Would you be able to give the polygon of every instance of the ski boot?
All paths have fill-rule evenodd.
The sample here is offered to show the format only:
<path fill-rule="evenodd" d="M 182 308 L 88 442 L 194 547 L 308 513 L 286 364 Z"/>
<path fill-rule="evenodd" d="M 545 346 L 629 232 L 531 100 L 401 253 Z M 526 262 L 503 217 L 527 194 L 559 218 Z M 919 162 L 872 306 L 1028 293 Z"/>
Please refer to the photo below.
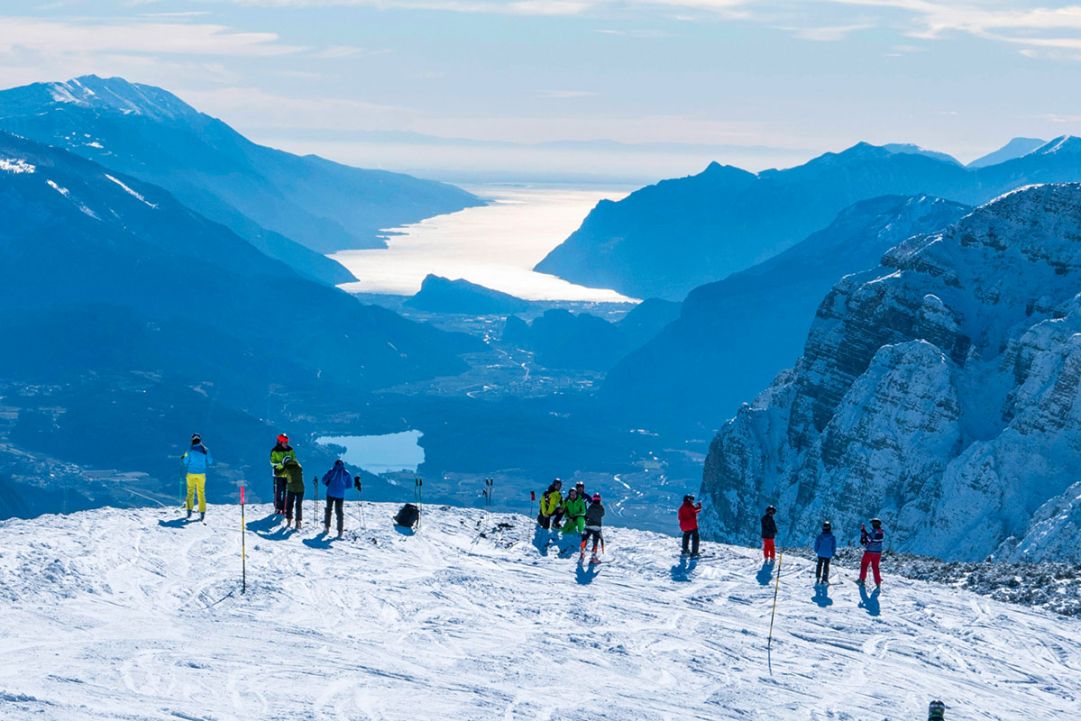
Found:
<path fill-rule="evenodd" d="M 206 521 L 205 520 L 205 512 L 201 512 L 199 517 L 199 521 L 202 522 Z"/>
<path fill-rule="evenodd" d="M 324 525 L 323 530 L 323 535 L 329 535 L 330 530 L 330 526 L 328 525 Z"/>
<path fill-rule="evenodd" d="M 187 509 L 186 515 L 186 519 L 190 519 L 192 515 L 192 509 Z"/>

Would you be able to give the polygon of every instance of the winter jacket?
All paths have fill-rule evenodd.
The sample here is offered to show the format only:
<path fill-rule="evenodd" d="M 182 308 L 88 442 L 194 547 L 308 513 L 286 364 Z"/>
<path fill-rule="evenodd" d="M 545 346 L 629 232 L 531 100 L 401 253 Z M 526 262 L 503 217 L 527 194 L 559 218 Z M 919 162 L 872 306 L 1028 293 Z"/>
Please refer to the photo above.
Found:
<path fill-rule="evenodd" d="M 295 451 L 288 445 L 282 446 L 280 443 L 275 445 L 270 454 L 270 462 L 272 466 L 275 477 L 288 477 L 283 471 L 283 463 L 286 458 L 291 458 L 296 459 Z"/>
<path fill-rule="evenodd" d="M 585 500 L 581 498 L 570 499 L 569 497 L 563 501 L 562 510 L 566 518 L 562 531 L 568 533 L 576 532 L 579 533 L 584 529 L 585 522 L 584 520 L 587 512 Z"/>
<path fill-rule="evenodd" d="M 560 508 L 563 501 L 561 491 L 550 487 L 542 496 L 540 506 L 540 511 L 543 516 L 553 516 Z"/>
<path fill-rule="evenodd" d="M 681 531 L 686 532 L 693 531 L 698 529 L 698 515 L 701 511 L 701 504 L 696 505 L 686 500 L 678 510 L 678 518 Z"/>
<path fill-rule="evenodd" d="M 213 463 L 212 457 L 206 446 L 200 443 L 191 447 L 182 457 L 182 462 L 188 474 L 205 474 L 207 471 L 207 467 Z"/>
<path fill-rule="evenodd" d="M 865 547 L 865 552 L 877 553 L 881 553 L 883 549 L 884 535 L 884 530 L 881 528 L 874 528 L 862 534 L 861 542 Z"/>
<path fill-rule="evenodd" d="M 587 528 L 601 528 L 603 524 L 602 521 L 605 511 L 604 506 L 599 502 L 592 502 L 586 511 L 585 520 L 585 524 Z"/>
<path fill-rule="evenodd" d="M 281 477 L 287 478 L 287 491 L 302 494 L 305 488 L 302 468 L 299 463 L 283 464 Z"/>
<path fill-rule="evenodd" d="M 818 557 L 823 558 L 832 558 L 836 552 L 836 538 L 833 533 L 824 531 L 818 535 L 814 544 L 814 549 Z"/>
<path fill-rule="evenodd" d="M 764 539 L 774 539 L 777 534 L 777 525 L 772 515 L 767 513 L 761 518 L 761 537 Z"/>
<path fill-rule="evenodd" d="M 343 461 L 337 460 L 334 465 L 322 478 L 322 482 L 327 488 L 326 494 L 327 498 L 344 499 L 346 490 L 352 485 L 352 479 L 348 471 L 344 466 Z"/>

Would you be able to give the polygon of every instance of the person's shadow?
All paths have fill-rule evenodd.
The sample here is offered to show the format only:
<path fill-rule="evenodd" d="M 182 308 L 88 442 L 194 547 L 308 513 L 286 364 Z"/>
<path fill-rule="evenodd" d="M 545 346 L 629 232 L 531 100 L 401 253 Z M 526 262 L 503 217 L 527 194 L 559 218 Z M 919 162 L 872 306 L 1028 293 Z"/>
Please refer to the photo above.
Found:
<path fill-rule="evenodd" d="M 587 564 L 579 562 L 576 567 L 576 582 L 584 586 L 590 584 L 597 575 L 599 571 L 599 564 Z"/>
<path fill-rule="evenodd" d="M 271 513 L 264 517 L 264 518 L 247 522 L 247 529 L 260 534 L 268 532 L 278 525 L 280 516 L 275 513 Z"/>
<path fill-rule="evenodd" d="M 859 604 L 859 608 L 864 608 L 870 616 L 880 616 L 880 605 L 878 600 L 880 589 L 876 587 L 869 595 L 865 585 L 859 585 L 861 600 Z"/>
<path fill-rule="evenodd" d="M 772 581 L 773 577 L 774 564 L 766 560 L 756 575 L 756 579 L 760 585 L 766 586 Z"/>
<path fill-rule="evenodd" d="M 551 532 L 537 523 L 535 530 L 532 543 L 541 556 L 547 556 L 551 545 Z"/>
<path fill-rule="evenodd" d="M 398 533 L 404 536 L 412 536 L 416 535 L 416 531 L 415 527 L 409 527 L 400 525 L 395 522 L 394 528 Z"/>
<path fill-rule="evenodd" d="M 689 582 L 691 575 L 696 567 L 698 560 L 697 558 L 690 558 L 686 555 L 681 555 L 679 563 L 671 567 L 671 577 L 674 582 Z"/>
<path fill-rule="evenodd" d="M 316 549 L 331 549 L 332 541 L 337 539 L 326 534 L 322 533 L 315 537 L 303 539 L 302 542 L 305 546 Z"/>
<path fill-rule="evenodd" d="M 820 584 L 815 586 L 815 594 L 812 599 L 820 607 L 825 608 L 833 604 L 833 600 L 828 596 L 828 586 Z"/>
<path fill-rule="evenodd" d="M 185 528 L 193 519 L 182 518 L 173 519 L 168 521 L 159 520 L 157 524 L 161 527 L 172 528 Z"/>

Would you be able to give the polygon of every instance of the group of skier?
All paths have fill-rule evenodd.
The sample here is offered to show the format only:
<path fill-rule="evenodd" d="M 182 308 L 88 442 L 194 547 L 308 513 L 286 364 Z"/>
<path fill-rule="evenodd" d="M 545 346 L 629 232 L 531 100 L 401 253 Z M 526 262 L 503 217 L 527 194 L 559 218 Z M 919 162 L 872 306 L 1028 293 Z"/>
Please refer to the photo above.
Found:
<path fill-rule="evenodd" d="M 872 571 L 876 588 L 881 585 L 880 563 L 885 535 L 881 521 L 878 517 L 870 519 L 871 530 L 867 529 L 865 524 L 861 524 L 860 529 L 861 533 L 860 542 L 864 549 L 860 565 L 858 584 L 865 585 L 868 569 Z M 816 585 L 829 585 L 830 564 L 837 551 L 837 541 L 833 533 L 831 520 L 823 521 L 822 529 L 815 539 L 813 546 L 817 559 L 816 566 Z M 776 559 L 775 541 L 778 531 L 775 519 L 776 508 L 770 504 L 766 509 L 761 521 L 762 552 L 766 563 L 773 563 Z"/>
<path fill-rule="evenodd" d="M 579 557 L 584 560 L 585 550 L 592 540 L 591 561 L 598 561 L 598 547 L 602 554 L 604 550 L 603 527 L 604 507 L 599 493 L 587 494 L 584 483 L 580 481 L 563 496 L 562 491 L 562 481 L 556 478 L 541 496 L 539 513 L 537 517 L 537 523 L 542 529 L 560 531 L 566 536 L 574 534 L 580 535 Z"/>
<path fill-rule="evenodd" d="M 561 479 L 556 478 L 541 496 L 537 524 L 542 528 L 580 536 L 580 558 L 591 543 L 591 559 L 595 561 L 604 550 L 603 527 L 604 507 L 599 493 L 589 494 L 581 480 L 563 496 Z M 301 528 L 305 487 L 302 468 L 286 433 L 281 433 L 270 453 L 270 463 L 273 471 L 275 514 L 285 516 L 287 526 Z M 189 519 L 193 513 L 194 497 L 198 496 L 200 520 L 205 518 L 206 505 L 205 492 L 207 467 L 212 463 L 212 456 L 196 432 L 191 438 L 191 448 L 181 456 L 187 483 L 186 509 Z M 336 516 L 337 533 L 340 538 L 344 529 L 344 495 L 351 484 L 360 490 L 360 479 L 351 477 L 340 458 L 322 477 L 321 482 L 327 488 L 323 532 L 329 534 L 332 516 Z M 880 563 L 885 535 L 880 518 L 872 518 L 870 531 L 862 523 L 860 543 L 864 548 L 857 584 L 864 585 L 870 569 L 877 588 L 881 585 Z M 688 493 L 677 513 L 682 539 L 681 555 L 698 558 L 700 550 L 698 519 L 703 505 Z M 830 520 L 826 520 L 812 546 L 817 556 L 815 585 L 828 585 L 831 560 L 838 551 Z M 778 528 L 775 520 L 776 508 L 770 504 L 761 519 L 762 552 L 766 564 L 775 562 Z"/>
<path fill-rule="evenodd" d="M 303 501 L 305 493 L 303 470 L 291 445 L 287 434 L 283 433 L 277 437 L 276 442 L 270 453 L 270 461 L 273 477 L 274 514 L 285 517 L 287 526 L 302 529 Z M 203 444 L 200 434 L 196 433 L 191 436 L 191 446 L 180 458 L 184 469 L 187 489 L 185 506 L 187 511 L 187 518 L 191 519 L 196 495 L 198 499 L 199 521 L 205 520 L 206 504 L 206 473 L 213 460 L 208 448 Z M 344 531 L 344 499 L 346 490 L 352 485 L 359 491 L 361 486 L 359 475 L 354 479 L 339 458 L 322 477 L 321 482 L 326 488 L 325 494 L 324 533 L 330 533 L 332 517 L 336 517 L 337 536 L 341 537 Z"/>

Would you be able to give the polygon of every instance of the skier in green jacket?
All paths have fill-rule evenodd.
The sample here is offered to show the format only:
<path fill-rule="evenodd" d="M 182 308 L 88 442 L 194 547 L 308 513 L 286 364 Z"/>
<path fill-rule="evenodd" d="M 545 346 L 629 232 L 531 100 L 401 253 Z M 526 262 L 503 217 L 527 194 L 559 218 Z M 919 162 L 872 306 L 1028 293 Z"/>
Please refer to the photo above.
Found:
<path fill-rule="evenodd" d="M 576 489 L 571 489 L 563 503 L 562 508 L 562 512 L 566 519 L 562 528 L 563 533 L 568 534 L 568 533 L 581 534 L 585 528 L 586 501 L 578 496 Z"/>
<path fill-rule="evenodd" d="M 277 442 L 270 454 L 270 463 L 272 467 L 274 479 L 274 494 L 275 512 L 279 515 L 285 515 L 287 479 L 284 469 L 284 461 L 288 458 L 296 459 L 296 453 L 289 444 L 288 434 L 282 433 L 277 438 Z"/>

